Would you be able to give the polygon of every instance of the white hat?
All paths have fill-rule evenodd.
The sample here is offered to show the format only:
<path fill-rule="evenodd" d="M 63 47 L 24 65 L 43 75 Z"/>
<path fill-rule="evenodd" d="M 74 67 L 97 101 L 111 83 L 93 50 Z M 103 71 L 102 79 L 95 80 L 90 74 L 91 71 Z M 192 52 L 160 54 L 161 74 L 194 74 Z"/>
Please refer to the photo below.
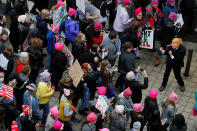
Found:
<path fill-rule="evenodd" d="M 141 123 L 138 121 L 133 123 L 133 128 L 136 129 L 140 130 L 141 127 Z"/>
<path fill-rule="evenodd" d="M 23 23 L 24 23 L 27 17 L 26 15 L 20 15 L 18 18 L 18 22 Z"/>
<path fill-rule="evenodd" d="M 123 114 L 124 112 L 124 106 L 122 105 L 116 105 L 115 108 L 115 112 L 119 114 Z"/>
<path fill-rule="evenodd" d="M 126 74 L 126 78 L 127 80 L 131 80 L 135 79 L 135 73 L 132 71 L 131 71 Z"/>

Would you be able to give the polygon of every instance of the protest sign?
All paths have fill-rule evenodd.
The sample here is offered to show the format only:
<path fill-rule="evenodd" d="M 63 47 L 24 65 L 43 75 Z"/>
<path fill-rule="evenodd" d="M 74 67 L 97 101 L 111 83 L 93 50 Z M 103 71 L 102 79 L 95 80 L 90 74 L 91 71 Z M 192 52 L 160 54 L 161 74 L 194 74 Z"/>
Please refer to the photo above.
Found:
<path fill-rule="evenodd" d="M 63 51 L 68 59 L 69 63 L 69 67 L 71 67 L 73 63 L 74 59 L 74 57 L 71 52 L 65 44 L 64 47 L 62 51 Z"/>
<path fill-rule="evenodd" d="M 174 25 L 180 24 L 182 27 L 184 24 L 184 23 L 183 19 L 182 14 L 179 14 L 179 16 L 175 22 Z"/>
<path fill-rule="evenodd" d="M 101 113 L 101 114 L 105 115 L 104 114 L 107 110 L 108 104 L 104 97 L 103 96 L 99 96 L 97 102 L 95 106 Z"/>
<path fill-rule="evenodd" d="M 12 101 L 13 101 L 13 88 L 2 83 L 0 83 L 0 96 L 6 97 L 8 99 Z"/>
<path fill-rule="evenodd" d="M 58 10 L 54 12 L 53 17 L 53 29 L 55 29 L 55 27 L 61 24 L 65 19 L 67 14 L 66 7 L 66 2 L 65 2 L 57 9 Z"/>
<path fill-rule="evenodd" d="M 85 0 L 76 0 L 76 5 L 85 15 Z"/>
<path fill-rule="evenodd" d="M 140 47 L 142 48 L 153 49 L 154 39 L 154 31 L 152 30 L 145 30 L 141 33 L 140 40 Z"/>
<path fill-rule="evenodd" d="M 73 81 L 73 85 L 77 88 L 77 87 L 80 82 L 82 78 L 84 73 L 82 69 L 81 68 L 80 64 L 79 64 L 78 60 L 75 60 L 75 61 L 71 67 L 69 71 L 69 74 Z"/>

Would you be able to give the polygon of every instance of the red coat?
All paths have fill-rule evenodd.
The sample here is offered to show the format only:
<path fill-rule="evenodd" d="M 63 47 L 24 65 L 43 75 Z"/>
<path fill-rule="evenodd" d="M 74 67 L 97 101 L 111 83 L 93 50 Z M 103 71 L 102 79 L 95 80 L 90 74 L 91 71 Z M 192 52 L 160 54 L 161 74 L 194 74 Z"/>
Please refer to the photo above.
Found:
<path fill-rule="evenodd" d="M 94 44 L 100 45 L 101 44 L 103 40 L 103 36 L 101 35 L 100 34 L 98 38 L 96 37 L 92 37 L 89 43 L 88 41 L 86 44 L 86 47 L 85 47 L 88 52 L 92 47 L 93 43 Z"/>
<path fill-rule="evenodd" d="M 24 68 L 24 64 L 19 62 L 19 60 L 17 60 L 16 63 L 17 63 L 16 67 L 16 71 L 17 73 L 21 73 L 22 71 L 23 66 Z"/>

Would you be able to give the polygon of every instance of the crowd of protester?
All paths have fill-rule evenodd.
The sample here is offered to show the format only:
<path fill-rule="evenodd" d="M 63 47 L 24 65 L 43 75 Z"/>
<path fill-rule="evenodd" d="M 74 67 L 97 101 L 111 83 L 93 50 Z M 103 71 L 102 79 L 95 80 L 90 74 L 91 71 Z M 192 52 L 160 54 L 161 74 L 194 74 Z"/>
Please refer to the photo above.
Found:
<path fill-rule="evenodd" d="M 77 7 L 75 0 L 66 0 L 67 10 L 68 13 L 65 19 L 60 25 L 53 27 L 53 14 L 65 1 L 59 0 L 49 11 L 48 6 L 48 0 L 35 0 L 35 4 L 31 10 L 28 9 L 27 0 L 7 0 L 5 14 L 0 14 L 0 85 L 2 90 L 3 83 L 13 88 L 13 100 L 8 99 L 4 93 L 0 97 L 0 131 L 35 131 L 41 128 L 47 131 L 73 131 L 73 123 L 80 123 L 80 130 L 85 131 L 124 131 L 128 130 L 135 131 L 143 131 L 146 127 L 148 131 L 187 131 L 187 125 L 184 117 L 181 113 L 177 113 L 177 102 L 178 96 L 174 91 L 168 96 L 161 101 L 157 100 L 158 93 L 165 89 L 172 69 L 182 92 L 185 92 L 185 86 L 181 76 L 181 69 L 184 65 L 184 57 L 186 53 L 186 49 L 182 44 L 181 36 L 182 26 L 180 23 L 174 24 L 182 12 L 183 18 L 188 17 L 191 25 L 193 21 L 193 0 L 182 0 L 181 5 L 181 10 L 177 10 L 175 0 L 85 0 L 85 14 Z M 144 51 L 140 49 L 140 37 L 142 32 L 147 29 L 156 32 L 160 32 L 159 42 L 161 45 L 156 57 L 155 66 L 159 66 L 162 55 L 166 55 L 166 69 L 164 75 L 163 81 L 159 90 L 149 90 L 149 94 L 145 98 L 144 105 L 142 99 L 142 90 L 148 90 L 149 80 L 146 70 L 136 65 L 136 59 L 143 59 L 139 53 Z M 70 60 L 64 51 L 65 46 L 70 47 L 74 60 L 78 60 L 83 72 L 83 76 L 77 87 L 74 86 L 72 76 L 62 74 L 71 68 Z M 59 90 L 59 104 L 51 108 L 49 104 L 51 97 Z M 100 97 L 107 103 L 106 111 L 96 108 L 97 102 Z M 93 5 L 100 10 L 100 15 L 94 15 L 93 9 Z M 197 116 L 197 103 L 194 104 L 192 115 Z M 29 17 L 30 13 L 36 15 L 36 23 Z M 85 120 L 77 118 L 77 113 L 87 118 Z M 118 79 L 114 82 L 113 78 L 116 73 L 119 73 Z M 99 22 L 100 17 L 107 18 L 105 22 Z M 143 76 L 145 82 L 140 82 L 139 76 Z M 195 92 L 195 100 L 197 100 L 197 92 Z M 8 18 L 11 22 L 8 28 Z M 188 28 L 189 33 L 193 28 Z M 107 129 L 103 127 L 107 125 Z"/>

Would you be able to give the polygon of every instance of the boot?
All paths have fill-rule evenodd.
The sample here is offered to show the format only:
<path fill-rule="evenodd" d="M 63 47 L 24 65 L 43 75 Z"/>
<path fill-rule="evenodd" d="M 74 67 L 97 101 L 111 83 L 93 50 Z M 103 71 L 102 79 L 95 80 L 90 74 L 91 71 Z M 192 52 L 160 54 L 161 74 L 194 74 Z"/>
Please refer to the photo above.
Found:
<path fill-rule="evenodd" d="M 155 66 L 159 66 L 161 61 L 159 56 L 156 56 Z"/>

